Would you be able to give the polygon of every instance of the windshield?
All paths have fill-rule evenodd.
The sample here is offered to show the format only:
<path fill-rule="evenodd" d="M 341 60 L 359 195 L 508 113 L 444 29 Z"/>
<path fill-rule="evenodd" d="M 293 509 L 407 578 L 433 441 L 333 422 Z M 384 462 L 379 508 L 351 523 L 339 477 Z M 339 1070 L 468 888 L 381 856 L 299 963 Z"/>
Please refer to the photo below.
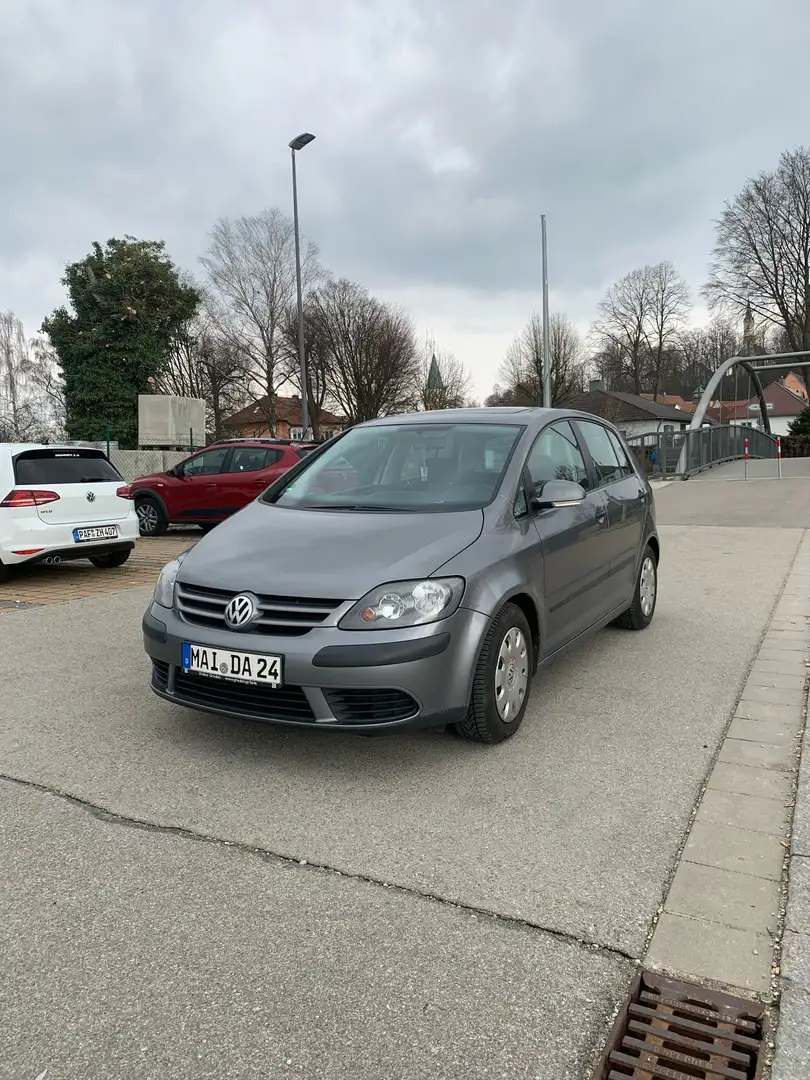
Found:
<path fill-rule="evenodd" d="M 330 446 L 281 489 L 265 498 L 281 506 L 309 509 L 332 509 L 366 511 L 450 511 L 482 508 L 493 500 L 509 458 L 524 428 L 516 425 L 452 424 L 399 424 L 355 428 Z"/>

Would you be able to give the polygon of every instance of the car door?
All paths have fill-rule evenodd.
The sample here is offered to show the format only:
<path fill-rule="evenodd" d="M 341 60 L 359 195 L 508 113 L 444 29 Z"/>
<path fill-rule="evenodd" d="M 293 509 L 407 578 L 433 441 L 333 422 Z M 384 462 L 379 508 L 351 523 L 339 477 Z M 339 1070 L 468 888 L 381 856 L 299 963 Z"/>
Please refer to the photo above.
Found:
<path fill-rule="evenodd" d="M 231 449 L 226 446 L 205 450 L 188 459 L 177 468 L 176 475 L 180 482 L 174 495 L 176 509 L 171 515 L 173 520 L 218 520 L 227 515 L 227 509 L 222 506 L 222 475 Z"/>
<path fill-rule="evenodd" d="M 273 467 L 282 459 L 284 453 L 279 447 L 243 446 L 234 449 L 218 482 L 220 486 L 220 505 L 229 514 L 236 512 L 261 494 L 276 477 L 276 471 Z"/>
<path fill-rule="evenodd" d="M 526 466 L 530 484 L 538 492 L 549 479 L 565 479 L 580 484 L 586 491 L 586 498 L 577 505 L 547 509 L 534 513 L 533 524 L 541 544 L 543 559 L 543 591 L 546 603 L 546 637 L 544 653 L 553 653 L 584 631 L 607 612 L 601 584 L 607 572 L 604 550 L 607 517 L 604 493 L 598 489 L 594 490 L 585 460 L 570 422 L 562 419 L 550 425 L 537 438 L 528 456 Z"/>
<path fill-rule="evenodd" d="M 575 425 L 583 441 L 586 456 L 590 458 L 601 490 L 605 497 L 608 517 L 606 542 L 610 563 L 610 576 L 605 586 L 612 608 L 628 602 L 633 596 L 647 509 L 648 492 L 632 465 L 621 441 L 612 430 L 597 422 L 577 419 Z"/>

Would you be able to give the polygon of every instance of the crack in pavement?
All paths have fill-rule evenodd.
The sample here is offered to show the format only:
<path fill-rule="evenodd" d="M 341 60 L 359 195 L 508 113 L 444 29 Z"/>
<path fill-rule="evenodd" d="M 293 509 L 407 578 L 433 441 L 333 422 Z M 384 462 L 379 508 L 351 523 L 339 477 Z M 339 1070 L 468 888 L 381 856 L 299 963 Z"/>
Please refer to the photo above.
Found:
<path fill-rule="evenodd" d="M 503 923 L 544 933 L 555 938 L 590 950 L 640 964 L 640 957 L 618 947 L 598 942 L 526 919 L 508 915 L 409 886 L 388 882 L 367 874 L 345 870 L 327 863 L 308 860 L 240 842 L 216 837 L 181 826 L 161 824 L 120 814 L 93 802 L 58 788 L 0 772 L 0 781 L 16 785 L 61 799 L 105 822 L 125 827 L 172 836 L 231 849 L 268 861 L 272 860 L 316 871 L 331 873 L 343 878 L 380 887 L 421 900 L 434 902 L 455 909 Z"/>

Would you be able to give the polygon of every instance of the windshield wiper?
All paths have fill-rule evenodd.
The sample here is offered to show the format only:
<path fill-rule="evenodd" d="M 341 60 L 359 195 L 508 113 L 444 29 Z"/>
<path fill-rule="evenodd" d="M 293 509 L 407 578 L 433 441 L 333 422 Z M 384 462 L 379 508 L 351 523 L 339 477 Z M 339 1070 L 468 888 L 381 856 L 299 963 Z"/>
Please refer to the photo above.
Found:
<path fill-rule="evenodd" d="M 406 513 L 415 512 L 419 508 L 377 504 L 355 503 L 347 503 L 345 504 L 304 504 L 303 509 L 350 511 L 370 511 L 385 512 Z"/>

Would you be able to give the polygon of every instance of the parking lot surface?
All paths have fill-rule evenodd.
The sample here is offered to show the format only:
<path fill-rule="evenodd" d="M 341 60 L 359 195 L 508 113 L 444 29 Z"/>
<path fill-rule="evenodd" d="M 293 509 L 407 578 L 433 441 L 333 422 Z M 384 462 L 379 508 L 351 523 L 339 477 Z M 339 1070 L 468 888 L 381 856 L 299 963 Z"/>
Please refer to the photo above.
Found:
<path fill-rule="evenodd" d="M 11 977 L 0 982 L 0 1077 L 100 1075 L 143 1077 L 516 1077 L 579 1080 L 598 1050 L 664 897 L 697 798 L 810 517 L 810 486 L 805 481 L 790 513 L 774 524 L 755 502 L 741 515 L 738 484 L 716 485 L 709 504 L 696 504 L 692 482 L 669 485 L 657 495 L 663 547 L 659 608 L 652 628 L 641 635 L 608 629 L 537 679 L 524 725 L 515 738 L 492 750 L 434 732 L 371 740 L 228 721 L 173 708 L 150 694 L 138 623 L 150 592 L 142 587 L 24 611 L 0 622 L 4 683 L 0 735 L 3 805 L 0 845 L 3 950 Z M 740 513 L 746 527 L 721 525 Z"/>

